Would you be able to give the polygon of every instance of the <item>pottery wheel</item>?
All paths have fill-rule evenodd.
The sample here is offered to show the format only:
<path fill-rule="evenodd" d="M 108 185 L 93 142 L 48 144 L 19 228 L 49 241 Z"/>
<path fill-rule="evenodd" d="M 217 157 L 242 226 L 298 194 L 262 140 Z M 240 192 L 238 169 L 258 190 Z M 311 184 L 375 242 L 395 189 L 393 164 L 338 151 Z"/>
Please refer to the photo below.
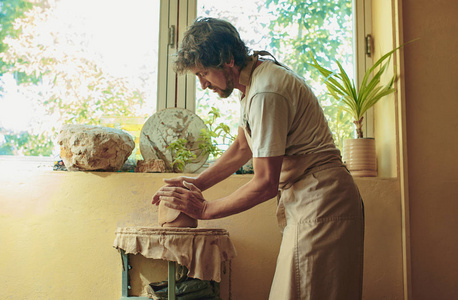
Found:
<path fill-rule="evenodd" d="M 140 141 L 140 151 L 144 160 L 156 159 L 160 159 L 164 160 L 166 169 L 170 171 L 173 160 L 171 152 L 168 148 L 168 145 L 180 139 L 186 139 L 188 142 L 188 147 L 196 154 L 196 158 L 185 166 L 183 172 L 186 173 L 192 173 L 198 170 L 207 161 L 208 154 L 202 155 L 202 151 L 199 148 L 199 144 L 198 140 L 202 129 L 206 129 L 206 125 L 201 118 L 191 111 L 183 108 L 168 108 L 157 112 L 148 119 L 141 130 Z"/>

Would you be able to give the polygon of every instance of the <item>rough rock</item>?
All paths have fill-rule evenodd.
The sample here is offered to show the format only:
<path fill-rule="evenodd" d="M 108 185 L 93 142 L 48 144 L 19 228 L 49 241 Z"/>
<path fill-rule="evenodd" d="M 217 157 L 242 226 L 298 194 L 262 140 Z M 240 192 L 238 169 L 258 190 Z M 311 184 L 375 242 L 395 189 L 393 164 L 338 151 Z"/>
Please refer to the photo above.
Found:
<path fill-rule="evenodd" d="M 64 125 L 61 130 L 58 136 L 58 143 L 61 148 L 61 157 L 65 165 L 69 171 L 89 171 L 94 170 L 113 171 L 117 171 L 122 168 L 135 146 L 134 139 L 126 132 L 117 129 L 104 127 L 87 125 Z"/>
<path fill-rule="evenodd" d="M 137 161 L 137 165 L 135 169 L 135 172 L 151 173 L 162 173 L 166 172 L 165 166 L 165 162 L 161 159 L 153 159 L 149 160 L 141 160 Z"/>

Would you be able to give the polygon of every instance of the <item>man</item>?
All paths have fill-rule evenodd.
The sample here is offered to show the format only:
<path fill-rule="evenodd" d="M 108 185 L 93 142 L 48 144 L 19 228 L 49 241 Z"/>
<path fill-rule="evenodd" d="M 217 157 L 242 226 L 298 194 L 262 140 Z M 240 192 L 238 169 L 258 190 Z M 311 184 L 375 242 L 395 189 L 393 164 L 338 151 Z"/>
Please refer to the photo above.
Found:
<path fill-rule="evenodd" d="M 258 54 L 269 54 L 265 52 L 250 54 L 235 28 L 226 21 L 210 18 L 203 18 L 195 21 L 185 34 L 176 62 L 176 72 L 190 71 L 198 77 L 203 89 L 209 88 L 224 98 L 229 96 L 235 88 L 241 91 L 241 119 L 236 140 L 214 164 L 195 178 L 181 177 L 165 180 L 166 184 L 153 197 L 153 205 L 163 201 L 166 206 L 179 210 L 197 219 L 216 219 L 239 213 L 280 194 L 277 213 L 283 236 L 269 299 L 281 300 L 294 299 L 361 299 L 364 223 L 362 202 L 352 177 L 341 162 L 340 152 L 335 146 L 325 118 L 316 98 L 310 89 L 301 78 L 275 60 L 263 60 Z M 253 156 L 254 178 L 229 196 L 211 201 L 205 201 L 201 192 L 230 176 Z"/>

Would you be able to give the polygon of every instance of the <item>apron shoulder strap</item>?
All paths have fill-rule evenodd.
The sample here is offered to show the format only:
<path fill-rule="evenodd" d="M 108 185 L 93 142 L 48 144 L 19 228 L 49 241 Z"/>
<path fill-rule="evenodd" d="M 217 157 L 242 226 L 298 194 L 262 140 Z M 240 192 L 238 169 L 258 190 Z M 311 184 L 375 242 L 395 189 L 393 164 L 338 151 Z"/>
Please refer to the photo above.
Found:
<path fill-rule="evenodd" d="M 264 50 L 259 50 L 261 51 L 254 51 L 253 54 L 255 57 L 264 56 L 269 56 L 273 58 L 274 63 L 288 70 L 292 70 L 290 68 L 285 65 L 281 63 L 269 52 Z"/>

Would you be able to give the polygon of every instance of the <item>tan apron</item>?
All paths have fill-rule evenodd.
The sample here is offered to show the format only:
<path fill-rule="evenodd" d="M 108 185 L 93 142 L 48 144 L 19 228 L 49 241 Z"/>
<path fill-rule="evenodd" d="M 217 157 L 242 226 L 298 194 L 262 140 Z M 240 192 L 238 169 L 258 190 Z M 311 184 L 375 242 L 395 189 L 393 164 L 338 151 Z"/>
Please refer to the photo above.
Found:
<path fill-rule="evenodd" d="M 294 157 L 285 157 L 282 167 L 280 193 L 277 214 L 279 224 L 282 230 L 283 235 L 274 278 L 269 299 L 346 299 L 362 299 L 363 252 L 364 238 L 364 209 L 360 195 L 352 177 L 340 161 L 340 157 L 335 154 L 316 154 Z"/>
<path fill-rule="evenodd" d="M 280 179 L 280 187 L 277 211 L 278 222 L 282 232 L 282 240 L 269 300 L 326 300 L 335 299 L 350 300 L 362 298 L 363 255 L 364 239 L 364 209 L 358 189 L 348 171 L 342 163 L 339 150 L 310 154 L 284 157 Z M 251 148 L 251 133 L 249 128 L 244 128 L 246 138 Z"/>

